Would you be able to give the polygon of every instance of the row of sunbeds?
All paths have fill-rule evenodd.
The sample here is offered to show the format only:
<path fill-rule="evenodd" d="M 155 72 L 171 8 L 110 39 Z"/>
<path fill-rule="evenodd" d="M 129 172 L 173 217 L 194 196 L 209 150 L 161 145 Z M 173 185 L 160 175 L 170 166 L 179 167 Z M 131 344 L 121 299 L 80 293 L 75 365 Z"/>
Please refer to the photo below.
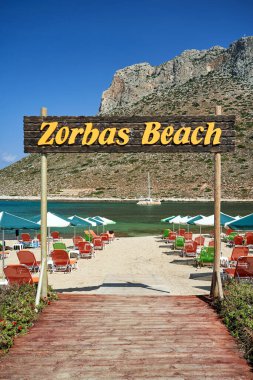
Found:
<path fill-rule="evenodd" d="M 78 259 L 83 258 L 91 258 L 95 257 L 95 250 L 99 249 L 103 250 L 106 244 L 108 244 L 115 238 L 114 233 L 104 233 L 100 235 L 96 235 L 93 231 L 89 233 L 88 239 L 85 231 L 84 238 L 80 236 L 75 236 L 73 239 L 73 247 L 67 247 L 65 243 L 61 241 L 57 241 L 53 243 L 53 249 L 48 258 L 48 270 L 52 273 L 57 271 L 61 271 L 65 273 L 69 273 L 74 269 L 78 269 Z M 25 283 L 35 284 L 39 281 L 36 275 L 40 270 L 41 263 L 36 258 L 33 252 L 29 250 L 24 249 L 17 252 L 17 256 L 19 260 L 20 264 L 16 265 L 8 265 L 4 268 L 4 272 L 9 284 L 18 283 L 18 284 Z M 61 239 L 60 236 L 55 240 Z"/>
<path fill-rule="evenodd" d="M 228 278 L 245 278 L 253 280 L 253 256 L 250 255 L 250 252 L 253 248 L 253 232 L 247 232 L 241 236 L 237 232 L 233 234 L 233 239 L 229 240 L 233 243 L 228 246 L 233 248 L 229 258 L 221 257 L 221 262 L 226 268 L 223 269 L 223 279 Z M 207 264 L 213 265 L 215 252 L 214 249 L 214 240 L 209 241 L 208 246 L 205 246 L 205 238 L 202 236 L 198 236 L 192 241 L 192 233 L 180 230 L 176 232 L 164 232 L 162 238 L 173 245 L 174 250 L 180 250 L 180 255 L 188 257 L 194 257 L 196 261 L 197 266 L 201 266 Z"/>

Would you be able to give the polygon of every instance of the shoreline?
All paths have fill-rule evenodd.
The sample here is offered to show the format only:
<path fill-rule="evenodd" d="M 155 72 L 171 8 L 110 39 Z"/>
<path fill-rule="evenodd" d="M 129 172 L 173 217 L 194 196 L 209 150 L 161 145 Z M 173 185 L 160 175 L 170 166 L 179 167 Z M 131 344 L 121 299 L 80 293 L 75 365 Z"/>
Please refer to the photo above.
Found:
<path fill-rule="evenodd" d="M 110 198 L 82 197 L 83 198 L 77 197 L 61 197 L 47 196 L 48 201 L 65 202 L 112 202 L 119 203 L 126 202 L 133 203 L 139 201 L 139 198 Z M 164 202 L 214 202 L 214 199 L 206 198 L 162 198 L 161 201 Z M 40 201 L 40 196 L 13 196 L 1 195 L 0 200 L 17 200 L 36 201 Z M 220 201 L 225 202 L 253 202 L 253 198 L 245 199 L 229 198 L 225 198 Z"/>

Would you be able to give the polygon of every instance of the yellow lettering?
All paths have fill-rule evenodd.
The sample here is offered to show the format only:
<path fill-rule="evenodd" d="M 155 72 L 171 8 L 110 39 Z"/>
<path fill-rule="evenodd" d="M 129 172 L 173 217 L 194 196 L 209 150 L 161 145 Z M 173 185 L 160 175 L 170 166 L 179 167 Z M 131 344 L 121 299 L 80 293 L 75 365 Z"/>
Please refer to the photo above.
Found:
<path fill-rule="evenodd" d="M 69 127 L 65 126 L 64 126 L 59 129 L 59 130 L 56 134 L 55 139 L 55 143 L 58 145 L 63 145 L 66 141 L 68 138 L 70 131 L 69 132 Z"/>
<path fill-rule="evenodd" d="M 91 123 L 86 123 L 86 129 L 85 127 L 84 135 L 82 141 L 82 145 L 91 145 L 95 143 L 99 135 L 99 131 L 97 128 L 93 128 L 93 124 Z"/>
<path fill-rule="evenodd" d="M 99 144 L 102 145 L 109 145 L 114 144 L 114 140 L 116 132 L 116 128 L 105 128 L 101 133 L 98 139 Z"/>
<path fill-rule="evenodd" d="M 130 130 L 129 128 L 123 128 L 118 131 L 118 135 L 119 139 L 116 139 L 116 144 L 121 146 L 125 145 L 129 142 L 129 138 Z M 119 140 L 120 139 L 122 140 Z"/>
<path fill-rule="evenodd" d="M 190 136 L 191 128 L 189 127 L 182 127 L 177 130 L 174 136 L 173 141 L 175 145 L 182 145 L 190 143 L 189 136 Z"/>
<path fill-rule="evenodd" d="M 165 128 L 161 135 L 161 144 L 163 145 L 167 145 L 171 142 L 172 138 L 171 136 L 173 135 L 174 131 L 174 130 L 173 126 L 169 126 Z"/>
<path fill-rule="evenodd" d="M 220 144 L 220 140 L 221 134 L 222 132 L 220 128 L 215 128 L 215 123 L 213 122 L 209 122 L 211 123 L 207 123 L 208 127 L 204 141 L 204 145 L 208 145 L 211 144 L 211 140 L 213 133 L 214 135 L 214 136 L 213 140 L 212 145 L 216 145 Z"/>
<path fill-rule="evenodd" d="M 192 133 L 191 140 L 191 144 L 193 145 L 197 145 L 201 143 L 203 139 L 203 137 L 199 138 L 198 137 L 198 133 L 200 132 L 204 132 L 204 127 L 200 126 L 196 128 L 195 128 Z"/>
<path fill-rule="evenodd" d="M 159 122 L 149 122 L 145 123 L 146 127 L 142 138 L 142 145 L 152 145 L 158 142 L 158 141 L 160 137 L 160 133 L 157 131 L 160 129 L 161 125 Z"/>
<path fill-rule="evenodd" d="M 58 125 L 58 122 L 53 122 L 47 123 L 49 122 L 42 122 L 40 130 L 43 131 L 44 129 L 44 128 L 48 127 L 48 129 L 42 135 L 37 144 L 38 146 L 45 145 L 53 145 L 54 139 L 55 138 L 50 138 L 56 129 Z"/>
<path fill-rule="evenodd" d="M 81 136 L 84 132 L 84 128 L 74 128 L 71 130 L 71 134 L 68 142 L 68 145 L 72 145 L 75 144 L 76 140 L 76 137 L 80 134 Z"/>

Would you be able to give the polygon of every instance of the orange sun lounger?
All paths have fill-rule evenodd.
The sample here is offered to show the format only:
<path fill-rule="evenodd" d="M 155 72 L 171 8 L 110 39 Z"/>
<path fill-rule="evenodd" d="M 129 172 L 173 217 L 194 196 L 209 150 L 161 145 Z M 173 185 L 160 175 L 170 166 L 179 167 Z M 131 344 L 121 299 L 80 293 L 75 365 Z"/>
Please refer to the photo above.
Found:
<path fill-rule="evenodd" d="M 9 265 L 5 267 L 4 268 L 4 273 L 9 284 L 19 284 L 17 285 L 25 284 L 29 284 L 33 285 L 38 283 L 39 279 L 38 277 L 33 277 L 30 272 L 28 268 L 24 265 Z"/>

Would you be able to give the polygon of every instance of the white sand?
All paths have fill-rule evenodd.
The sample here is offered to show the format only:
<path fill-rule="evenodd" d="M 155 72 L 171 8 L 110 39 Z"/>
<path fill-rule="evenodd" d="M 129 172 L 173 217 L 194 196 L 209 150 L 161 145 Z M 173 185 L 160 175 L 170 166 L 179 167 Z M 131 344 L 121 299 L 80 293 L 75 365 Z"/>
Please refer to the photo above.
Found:
<path fill-rule="evenodd" d="M 111 294 L 174 295 L 195 295 L 208 294 L 210 289 L 210 275 L 213 269 L 206 267 L 198 269 L 192 265 L 188 265 L 177 263 L 173 263 L 174 260 L 185 262 L 186 258 L 181 258 L 178 253 L 167 253 L 172 250 L 161 239 L 153 236 L 143 237 L 117 238 L 102 251 L 96 250 L 96 257 L 91 259 L 79 259 L 78 264 L 79 268 L 69 273 L 64 274 L 63 272 L 48 274 L 49 283 L 55 289 L 60 291 L 84 293 Z M 17 255 L 15 251 L 11 251 L 9 258 L 5 260 L 6 264 L 18 263 Z M 223 255 L 229 256 L 231 251 L 222 242 L 222 249 Z M 35 254 L 38 260 L 40 259 L 40 248 L 36 249 L 31 249 Z M 207 276 L 190 279 L 190 275 L 200 276 L 207 273 Z M 7 241 L 7 245 L 13 246 L 14 242 Z M 67 246 L 71 245 L 71 240 L 66 240 Z M 206 238 L 206 242 L 211 239 Z"/>

